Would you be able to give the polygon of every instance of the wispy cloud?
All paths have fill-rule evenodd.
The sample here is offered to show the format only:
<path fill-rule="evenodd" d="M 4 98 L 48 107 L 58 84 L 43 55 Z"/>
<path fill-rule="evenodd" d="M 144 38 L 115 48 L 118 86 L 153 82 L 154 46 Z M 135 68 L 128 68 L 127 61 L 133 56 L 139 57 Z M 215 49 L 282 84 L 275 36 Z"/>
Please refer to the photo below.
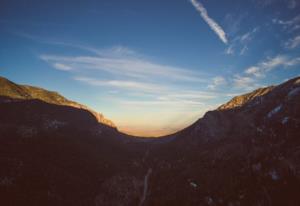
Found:
<path fill-rule="evenodd" d="M 264 75 L 262 72 L 260 67 L 256 66 L 252 66 L 248 68 L 245 70 L 245 72 L 246 74 L 255 76 L 256 77 L 263 77 Z"/>
<path fill-rule="evenodd" d="M 285 55 L 278 55 L 272 58 L 269 58 L 261 62 L 254 66 L 252 66 L 248 68 L 245 70 L 245 74 L 252 75 L 256 77 L 264 77 L 267 72 L 269 72 L 274 69 L 280 67 L 288 67 L 300 64 L 300 57 L 296 57 L 292 58 Z"/>
<path fill-rule="evenodd" d="M 63 64 L 59 63 L 55 63 L 54 62 L 53 67 L 59 70 L 66 71 L 70 71 L 74 69 L 70 66 Z"/>
<path fill-rule="evenodd" d="M 244 73 L 234 75 L 233 79 L 232 79 L 234 87 L 246 90 L 252 90 L 256 88 L 261 86 L 259 82 L 264 78 L 266 77 L 268 73 L 275 69 L 282 68 L 286 68 L 294 66 L 300 64 L 300 57 L 292 57 L 285 55 L 276 55 L 278 56 L 270 57 L 260 62 L 255 65 L 249 67 L 244 70 Z"/>
<path fill-rule="evenodd" d="M 226 85 L 227 83 L 226 79 L 224 77 L 220 76 L 217 76 L 212 79 L 212 83 L 208 85 L 208 88 L 212 90 L 216 89 L 217 87 Z"/>
<path fill-rule="evenodd" d="M 115 46 L 107 48 L 104 48 L 100 49 L 80 43 L 76 43 L 67 41 L 61 41 L 54 38 L 37 36 L 38 35 L 33 35 L 25 32 L 15 31 L 14 31 L 10 33 L 16 36 L 24 38 L 37 42 L 54 46 L 66 47 L 67 48 L 77 49 L 91 53 L 96 55 L 107 56 L 116 55 L 123 56 L 127 56 L 137 54 L 132 50 L 128 48 L 121 46 Z"/>
<path fill-rule="evenodd" d="M 299 29 L 300 29 L 300 15 L 298 15 L 293 18 L 288 20 L 284 20 L 278 19 L 276 18 L 271 21 L 275 24 L 282 25 L 284 30 L 287 30 L 289 32 L 293 32 Z"/>
<path fill-rule="evenodd" d="M 225 53 L 228 55 L 233 55 L 235 53 L 234 49 L 234 45 L 232 44 L 227 47 L 229 48 L 226 48 Z"/>
<path fill-rule="evenodd" d="M 159 87 L 158 85 L 141 82 L 134 81 L 118 80 L 101 80 L 88 77 L 74 77 L 73 79 L 93 86 L 97 86 L 118 88 L 128 90 L 138 91 L 151 92 L 156 92 L 163 91 L 164 89 L 161 84 Z"/>
<path fill-rule="evenodd" d="M 259 65 L 261 69 L 266 71 L 267 72 L 280 66 L 286 67 L 293 66 L 300 63 L 299 58 L 299 57 L 292 58 L 285 55 L 278 55 L 273 58 L 269 58 L 265 61 L 261 62 Z"/>
<path fill-rule="evenodd" d="M 249 45 L 253 39 L 255 35 L 259 30 L 259 27 L 256 27 L 250 31 L 238 36 L 232 40 L 231 44 L 228 47 L 225 51 L 225 53 L 229 55 L 233 55 L 237 53 L 237 54 L 242 55 L 244 55 L 248 49 Z"/>
<path fill-rule="evenodd" d="M 289 9 L 293 9 L 296 8 L 297 4 L 296 0 L 289 0 L 288 3 L 288 7 Z"/>
<path fill-rule="evenodd" d="M 296 0 L 253 0 L 251 1 L 257 5 L 257 6 L 261 8 L 268 7 L 279 2 L 280 4 L 281 2 L 280 6 L 282 6 L 284 3 L 288 9 L 293 9 L 297 7 L 297 3 Z"/>
<path fill-rule="evenodd" d="M 181 107 L 185 108 L 186 106 L 187 105 L 196 107 L 200 108 L 199 107 L 204 105 L 203 103 L 198 101 L 184 100 L 171 101 L 163 100 L 158 100 L 142 101 L 126 100 L 119 102 L 122 104 L 128 106 L 140 107 L 157 106 L 172 107 L 176 107 L 177 109 Z"/>
<path fill-rule="evenodd" d="M 178 99 L 188 99 L 199 100 L 200 103 L 201 101 L 202 100 L 215 99 L 219 94 L 211 92 L 198 91 L 192 90 L 184 90 L 186 91 L 180 90 L 173 90 L 171 93 L 167 94 L 160 98 L 161 99 L 167 99 L 171 100 Z"/>
<path fill-rule="evenodd" d="M 248 89 L 252 89 L 259 86 L 258 81 L 258 80 L 263 78 L 266 77 L 267 73 L 271 72 L 273 70 L 281 67 L 285 68 L 294 66 L 300 64 L 300 57 L 291 57 L 284 55 L 277 55 L 277 56 L 270 58 L 268 58 L 264 60 L 253 66 L 248 67 L 244 72 L 244 74 L 240 75 L 235 75 L 234 79 L 233 77 L 234 84 L 236 87 Z"/>
<path fill-rule="evenodd" d="M 228 38 L 227 40 L 226 34 L 222 28 L 215 20 L 210 17 L 209 16 L 207 11 L 203 5 L 199 2 L 196 0 L 190 0 L 192 4 L 195 8 L 200 14 L 203 19 L 209 26 L 218 36 L 222 42 L 226 44 L 228 43 Z"/>
<path fill-rule="evenodd" d="M 256 84 L 254 79 L 250 77 L 245 76 L 235 75 L 233 79 L 233 81 L 234 87 L 239 88 L 246 90 L 251 90 L 257 86 L 257 84 Z"/>
<path fill-rule="evenodd" d="M 300 15 L 298 15 L 293 18 L 289 20 L 283 20 L 277 19 L 273 19 L 273 23 L 275 23 L 283 25 L 292 25 L 296 24 L 300 22 Z"/>
<path fill-rule="evenodd" d="M 130 120 L 129 124 L 128 119 L 120 120 L 119 128 L 123 131 L 142 135 L 159 135 L 172 133 L 191 124 L 204 114 L 208 109 L 215 109 L 219 104 L 215 103 L 216 98 L 221 96 L 223 94 L 218 94 L 210 92 L 202 92 L 190 90 L 181 90 L 183 89 L 176 90 L 169 88 L 170 90 L 162 92 L 161 94 L 155 94 L 151 97 L 142 98 L 139 94 L 139 99 L 131 98 L 126 98 L 118 96 L 115 96 L 108 101 L 115 104 L 125 111 L 130 111 L 131 116 L 136 117 Z M 142 119 L 155 119 L 155 121 L 147 121 L 147 130 L 141 130 L 145 125 L 142 121 Z M 161 129 L 166 127 L 170 129 L 161 132 Z M 137 127 L 132 128 L 132 124 Z M 143 132 L 147 131 L 147 133 Z"/>
<path fill-rule="evenodd" d="M 21 31 L 15 31 L 11 32 L 13 35 L 27 39 L 44 44 L 48 44 L 55 45 L 65 46 L 82 49 L 88 50 L 89 48 L 82 45 L 70 43 L 63 41 L 59 41 L 52 38 L 41 37 L 36 35 L 34 35 Z"/>
<path fill-rule="evenodd" d="M 290 39 L 284 44 L 285 48 L 289 49 L 293 49 L 299 46 L 300 44 L 300 35 L 299 35 L 295 37 L 291 39 Z"/>
<path fill-rule="evenodd" d="M 217 90 L 208 90 L 206 85 L 211 82 L 217 86 L 224 83 L 221 77 L 216 77 L 212 79 L 206 74 L 201 73 L 185 68 L 158 63 L 146 57 L 141 53 L 125 47 L 119 46 L 115 47 L 100 49 L 87 49 L 93 54 L 87 55 L 77 55 L 71 56 L 52 54 L 43 54 L 38 57 L 54 68 L 68 73 L 72 79 L 82 84 L 88 85 L 92 88 L 102 92 L 101 101 L 109 102 L 118 110 L 123 111 L 123 114 L 119 114 L 112 118 L 120 130 L 130 133 L 149 136 L 153 135 L 157 136 L 171 133 L 187 126 L 195 121 L 209 109 L 214 109 L 223 99 L 229 99 L 226 93 L 217 92 Z M 76 47 L 77 49 L 86 50 L 86 47 Z M 144 129 L 146 124 L 148 130 Z"/>
<path fill-rule="evenodd" d="M 248 12 L 243 12 L 241 13 L 230 13 L 226 14 L 223 21 L 224 26 L 223 26 L 225 31 L 226 31 L 227 36 L 232 37 L 233 37 L 243 28 L 242 24 L 245 19 L 247 19 L 248 15 Z"/>
<path fill-rule="evenodd" d="M 221 94 L 213 92 L 209 92 L 193 90 L 189 89 L 175 88 L 171 85 L 167 84 L 166 85 L 162 84 L 152 84 L 141 82 L 136 81 L 118 80 L 101 80 L 93 78 L 87 77 L 74 77 L 73 79 L 87 84 L 93 86 L 113 88 L 119 89 L 125 91 L 129 94 L 140 97 L 145 97 L 149 98 L 150 96 L 151 101 L 145 101 L 148 102 L 154 102 L 157 104 L 161 102 L 164 106 L 166 102 L 181 103 L 181 106 L 184 107 L 191 104 L 202 104 L 203 101 L 214 99 Z M 135 102 L 141 102 L 139 101 L 132 101 Z M 145 105 L 142 102 L 141 105 Z"/>
<path fill-rule="evenodd" d="M 184 81 L 203 82 L 207 81 L 201 75 L 192 71 L 188 69 L 156 63 L 139 57 L 134 55 L 130 55 L 130 57 L 126 51 L 126 55 L 121 54 L 119 50 L 117 51 L 110 50 L 109 52 L 100 56 L 71 56 L 49 55 L 41 55 L 40 58 L 45 61 L 51 64 L 56 66 L 55 68 L 62 70 L 62 65 L 70 71 L 76 71 L 89 70 L 100 71 L 120 76 L 134 77 L 139 78 L 149 79 L 149 77 L 154 77 L 160 79 L 165 79 L 169 81 L 175 80 L 180 81 Z M 123 53 L 123 49 L 121 52 Z"/>
<path fill-rule="evenodd" d="M 140 115 L 140 113 L 146 111 L 147 115 L 151 114 L 160 116 L 165 113 L 168 116 L 173 117 L 180 114 L 193 113 L 193 121 L 199 116 L 199 111 L 204 111 L 210 106 L 212 101 L 216 105 L 216 97 L 222 96 L 227 99 L 226 94 L 218 94 L 213 91 L 205 92 L 206 86 L 210 81 L 206 74 L 196 72 L 185 68 L 162 64 L 156 62 L 148 59 L 143 55 L 129 48 L 119 46 L 102 49 L 88 49 L 88 51 L 95 51 L 90 55 L 81 55 L 71 56 L 51 54 L 43 54 L 38 57 L 50 65 L 50 66 L 63 72 L 68 72 L 73 80 L 97 88 L 102 91 L 106 92 L 105 96 L 111 104 L 117 105 L 117 108 L 126 108 L 126 111 L 131 111 L 131 114 L 125 114 L 132 118 Z M 127 127 L 128 120 L 120 120 L 115 123 L 121 128 Z M 174 125 L 170 123 L 171 126 L 178 129 L 187 125 Z M 214 79 L 214 84 L 221 84 L 220 79 Z M 190 84 L 196 85 L 196 88 L 189 87 Z M 86 50 L 85 46 L 76 48 Z M 161 120 L 156 124 L 162 124 L 163 120 Z M 150 126 L 155 123 L 149 123 Z M 160 126 L 156 125 L 157 129 Z"/>

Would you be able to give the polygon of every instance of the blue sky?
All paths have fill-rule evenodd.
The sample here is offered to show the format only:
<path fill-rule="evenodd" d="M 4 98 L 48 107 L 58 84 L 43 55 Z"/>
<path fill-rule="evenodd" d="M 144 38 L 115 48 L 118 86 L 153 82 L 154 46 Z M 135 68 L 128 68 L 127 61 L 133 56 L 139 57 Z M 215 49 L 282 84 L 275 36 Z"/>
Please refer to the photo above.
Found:
<path fill-rule="evenodd" d="M 27 0 L 1 0 L 0 7 L 0 75 L 18 83 L 34 85 L 59 92 L 68 98 L 84 104 L 102 113 L 116 124 L 120 130 L 137 135 L 163 135 L 179 130 L 195 121 L 207 111 L 213 109 L 236 95 L 267 85 L 276 84 L 300 74 L 300 2 L 296 0 L 186 0 L 162 1 L 130 0 L 126 1 L 116 0 L 86 0 L 82 1 L 56 0 L 47 1 Z"/>

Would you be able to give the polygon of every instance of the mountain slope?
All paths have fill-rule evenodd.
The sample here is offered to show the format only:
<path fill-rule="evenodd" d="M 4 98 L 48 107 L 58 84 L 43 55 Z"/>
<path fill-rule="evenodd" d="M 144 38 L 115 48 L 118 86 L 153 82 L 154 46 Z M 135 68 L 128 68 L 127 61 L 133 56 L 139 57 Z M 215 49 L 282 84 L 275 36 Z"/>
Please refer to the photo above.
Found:
<path fill-rule="evenodd" d="M 160 185 L 160 191 L 168 191 L 168 195 L 165 199 L 171 198 L 179 192 L 187 198 L 173 198 L 173 204 L 183 205 L 188 201 L 188 205 L 293 205 L 298 205 L 300 200 L 296 192 L 300 190 L 300 79 L 299 77 L 267 90 L 263 95 L 250 94 L 255 97 L 249 99 L 249 95 L 243 95 L 233 99 L 241 99 L 242 104 L 232 104 L 232 101 L 228 103 L 229 107 L 208 112 L 194 124 L 180 132 L 170 137 L 171 141 L 154 149 L 153 154 L 157 167 L 154 171 L 158 170 L 160 178 L 155 183 Z M 163 198 L 158 189 L 152 188 L 153 201 L 152 205 L 162 205 L 170 203 L 169 201 L 160 204 Z M 254 92 L 260 93 L 261 89 Z M 169 179 L 168 174 L 173 174 Z"/>
<path fill-rule="evenodd" d="M 175 205 L 208 206 L 280 206 L 284 205 L 298 206 L 300 201 L 300 78 L 298 77 L 277 86 L 258 90 L 235 98 L 217 110 L 208 112 L 191 126 L 173 135 L 157 139 L 134 138 L 120 133 L 111 127 L 98 123 L 96 118 L 88 111 L 73 107 L 56 104 L 50 104 L 40 100 L 30 98 L 20 102 L 6 96 L 0 99 L 0 200 L 3 205 L 45 205 L 106 206 L 119 205 L 130 206 L 134 205 L 155 206 Z M 18 88 L 13 85 L 15 96 L 24 94 Z"/>
<path fill-rule="evenodd" d="M 251 136 L 264 129 L 265 127 L 274 125 L 283 121 L 285 117 L 291 122 L 296 123 L 299 116 L 299 100 L 298 102 L 300 82 L 299 77 L 288 81 L 280 85 L 258 89 L 247 94 L 235 97 L 228 102 L 222 105 L 216 110 L 207 112 L 204 116 L 189 127 L 173 136 L 192 136 L 196 135 L 200 137 L 197 140 L 209 141 L 234 135 Z"/>
<path fill-rule="evenodd" d="M 115 128 L 116 127 L 112 121 L 107 119 L 101 114 L 94 111 L 86 106 L 67 99 L 56 92 L 48 91 L 44 89 L 36 87 L 24 85 L 19 85 L 12 82 L 2 77 L 0 77 L 0 96 L 4 96 L 9 97 L 15 99 L 22 99 L 27 100 L 34 99 L 38 99 L 45 102 L 52 104 L 62 105 L 67 106 L 71 106 L 77 108 L 86 110 L 90 112 L 95 116 L 99 123 L 101 123 Z"/>
<path fill-rule="evenodd" d="M 269 86 L 271 87 L 260 88 L 252 92 L 239 96 L 235 97 L 228 102 L 220 106 L 217 110 L 233 109 L 233 108 L 242 106 L 256 98 L 266 94 L 273 90 L 274 88 L 274 86 Z"/>

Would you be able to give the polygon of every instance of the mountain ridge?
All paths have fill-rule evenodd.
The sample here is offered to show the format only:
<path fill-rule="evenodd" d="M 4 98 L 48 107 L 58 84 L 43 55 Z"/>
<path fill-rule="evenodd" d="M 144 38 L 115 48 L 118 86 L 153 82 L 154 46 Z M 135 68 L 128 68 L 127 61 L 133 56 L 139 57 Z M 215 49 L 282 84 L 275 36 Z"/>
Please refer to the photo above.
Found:
<path fill-rule="evenodd" d="M 231 109 L 237 107 L 239 107 L 247 103 L 255 98 L 266 94 L 271 91 L 276 87 L 274 86 L 268 86 L 270 87 L 259 88 L 251 92 L 233 97 L 232 99 L 227 102 L 228 103 L 223 104 L 216 109 L 218 110 L 222 110 Z"/>
<path fill-rule="evenodd" d="M 190 126 L 175 134 L 159 138 L 143 138 L 126 135 L 97 122 L 95 117 L 88 111 L 73 107 L 47 103 L 36 99 L 21 101 L 9 98 L 0 99 L 0 199 L 4 205 L 19 206 L 24 204 L 58 206 L 68 205 L 79 206 L 110 206 L 115 205 L 130 206 L 143 204 L 149 206 L 181 205 L 194 206 L 280 206 L 284 205 L 298 206 L 300 201 L 299 193 L 300 189 L 300 78 L 296 77 L 275 87 L 261 95 L 261 91 L 257 91 L 237 102 L 229 103 L 230 108 L 210 111 Z"/>
<path fill-rule="evenodd" d="M 20 85 L 13 82 L 3 77 L 0 77 L 0 96 L 5 96 L 10 97 L 16 99 L 23 100 L 38 99 L 51 104 L 69 106 L 89 111 L 90 112 L 94 115 L 98 122 L 114 128 L 116 128 L 116 125 L 110 120 L 105 118 L 104 115 L 93 110 L 84 105 L 81 104 L 74 101 L 69 100 L 57 92 L 53 91 L 51 91 L 38 87 L 26 85 Z"/>
<path fill-rule="evenodd" d="M 268 115 L 272 110 L 285 102 L 293 102 L 293 106 L 298 104 L 294 100 L 290 98 L 290 92 L 294 91 L 295 96 L 299 95 L 300 85 L 300 77 L 296 77 L 276 86 L 272 86 L 258 89 L 248 93 L 234 97 L 226 103 L 214 110 L 206 112 L 202 118 L 200 118 L 188 127 L 170 136 L 178 138 L 181 136 L 194 136 L 196 133 L 199 137 L 196 141 L 207 139 L 204 141 L 211 141 L 220 137 L 224 138 L 225 136 L 230 135 L 234 131 L 241 133 L 240 128 L 245 128 L 245 130 L 251 132 L 257 123 L 263 123 L 269 119 Z M 245 135 L 249 135 L 245 132 Z"/>

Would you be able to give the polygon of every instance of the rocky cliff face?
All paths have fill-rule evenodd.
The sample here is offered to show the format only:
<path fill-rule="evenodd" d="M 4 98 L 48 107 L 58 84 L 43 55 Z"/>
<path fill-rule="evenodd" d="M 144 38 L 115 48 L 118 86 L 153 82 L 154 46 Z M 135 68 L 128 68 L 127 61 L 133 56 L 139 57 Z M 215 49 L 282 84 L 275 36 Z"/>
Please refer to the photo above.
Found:
<path fill-rule="evenodd" d="M 71 101 L 67 99 L 61 95 L 59 93 L 50 91 L 40 88 L 31 86 L 23 85 L 19 85 L 12 82 L 2 77 L 0 77 L 0 96 L 4 96 L 9 97 L 13 99 L 20 100 L 25 100 L 36 99 L 52 104 L 67 106 L 69 106 L 89 111 L 90 112 L 94 115 L 98 122 L 109 126 L 112 127 L 116 128 L 115 124 L 110 120 L 105 118 L 102 114 L 94 111 L 86 106 L 73 101 Z"/>

